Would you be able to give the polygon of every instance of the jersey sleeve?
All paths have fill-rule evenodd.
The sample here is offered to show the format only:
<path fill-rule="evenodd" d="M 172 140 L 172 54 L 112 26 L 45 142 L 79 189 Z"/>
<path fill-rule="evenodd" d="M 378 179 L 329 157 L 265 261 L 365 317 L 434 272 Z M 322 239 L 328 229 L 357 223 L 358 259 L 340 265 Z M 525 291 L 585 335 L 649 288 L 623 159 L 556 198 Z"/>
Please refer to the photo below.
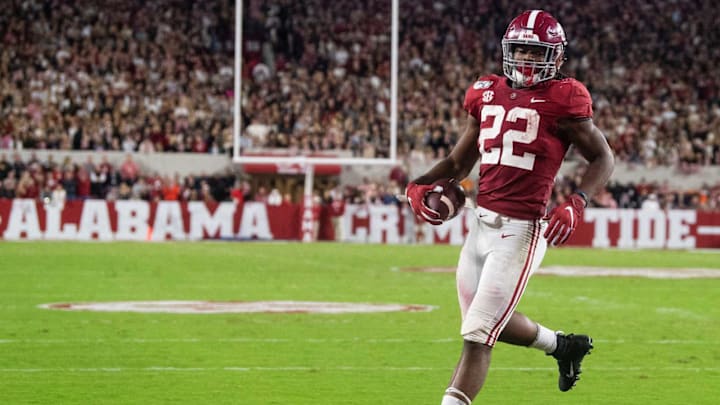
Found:
<path fill-rule="evenodd" d="M 462 108 L 477 119 L 480 120 L 480 115 L 483 104 L 482 97 L 484 92 L 494 89 L 494 87 L 498 81 L 498 77 L 494 75 L 490 75 L 486 76 L 480 77 L 471 85 L 470 85 L 466 91 Z"/>
<path fill-rule="evenodd" d="M 583 84 L 576 80 L 572 80 L 567 99 L 567 103 L 565 107 L 565 115 L 574 118 L 593 118 L 592 99 L 589 92 Z"/>
<path fill-rule="evenodd" d="M 463 104 L 463 109 L 467 111 L 471 115 L 479 120 L 481 105 L 480 100 L 475 89 L 471 85 L 466 91 Z"/>

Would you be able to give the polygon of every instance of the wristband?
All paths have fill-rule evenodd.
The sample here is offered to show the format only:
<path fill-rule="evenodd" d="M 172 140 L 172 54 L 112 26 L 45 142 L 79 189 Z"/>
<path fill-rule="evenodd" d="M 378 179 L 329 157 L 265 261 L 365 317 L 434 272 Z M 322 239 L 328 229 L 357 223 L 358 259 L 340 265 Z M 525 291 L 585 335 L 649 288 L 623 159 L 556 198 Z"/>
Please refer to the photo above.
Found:
<path fill-rule="evenodd" d="M 575 194 L 577 194 L 583 199 L 585 203 L 585 207 L 587 207 L 589 200 L 587 194 L 581 190 L 577 190 L 576 189 Z"/>

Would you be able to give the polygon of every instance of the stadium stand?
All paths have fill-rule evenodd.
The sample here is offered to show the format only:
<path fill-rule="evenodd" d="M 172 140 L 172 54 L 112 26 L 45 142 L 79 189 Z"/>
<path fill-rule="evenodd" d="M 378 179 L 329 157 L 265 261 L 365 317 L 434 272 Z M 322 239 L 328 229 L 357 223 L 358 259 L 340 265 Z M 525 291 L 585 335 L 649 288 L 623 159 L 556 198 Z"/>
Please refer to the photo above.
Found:
<path fill-rule="evenodd" d="M 233 3 L 224 1 L 186 2 L 172 0 L 110 1 L 102 8 L 92 1 L 60 2 L 25 0 L 8 0 L 0 19 L 0 149 L 9 151 L 0 161 L 1 195 L 43 198 L 61 186 L 69 198 L 164 198 L 161 188 L 174 182 L 182 186 L 177 198 L 228 198 L 236 177 L 232 174 L 144 173 L 122 179 L 120 163 L 90 165 L 83 161 L 59 162 L 11 156 L 15 150 L 101 151 L 142 155 L 174 152 L 227 155 L 232 147 Z M 552 0 L 543 5 L 565 23 L 571 43 L 565 72 L 586 82 L 594 98 L 597 125 L 604 130 L 621 163 L 644 169 L 669 167 L 683 176 L 720 164 L 720 110 L 718 30 L 711 30 L 720 12 L 709 0 L 674 2 L 609 1 L 578 4 Z M 294 152 L 330 150 L 352 156 L 385 157 L 389 146 L 389 1 L 372 0 L 361 5 L 351 1 L 303 0 L 248 1 L 244 37 L 244 131 L 246 148 L 286 148 Z M 401 3 L 399 154 L 410 167 L 423 167 L 447 153 L 456 141 L 464 118 L 460 104 L 465 88 L 479 73 L 499 71 L 499 38 L 507 20 L 528 5 L 504 0 L 474 2 L 421 0 Z M 615 183 L 594 202 L 599 206 L 638 207 L 651 194 L 667 207 L 718 208 L 718 181 L 710 179 L 688 191 L 655 180 Z M 382 178 L 348 186 L 348 200 L 391 201 L 403 183 Z M 557 183 L 558 198 L 573 181 L 571 173 Z M 245 197 L 262 194 L 256 181 Z M 111 185 L 99 187 L 98 175 Z"/>

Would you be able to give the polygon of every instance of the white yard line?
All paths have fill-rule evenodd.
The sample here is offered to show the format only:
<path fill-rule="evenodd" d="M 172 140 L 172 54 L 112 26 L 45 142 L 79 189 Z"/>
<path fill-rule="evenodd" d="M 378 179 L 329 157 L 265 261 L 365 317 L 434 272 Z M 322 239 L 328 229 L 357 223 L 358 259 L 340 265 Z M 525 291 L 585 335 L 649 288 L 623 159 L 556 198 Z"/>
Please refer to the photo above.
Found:
<path fill-rule="evenodd" d="M 592 276 L 611 277 L 638 277 L 656 279 L 679 279 L 702 278 L 720 278 L 720 269 L 694 268 L 614 268 L 583 266 L 549 266 L 539 268 L 535 274 L 540 275 L 552 275 L 576 277 L 588 277 Z"/>
<path fill-rule="evenodd" d="M 378 372 L 389 371 L 409 372 L 440 371 L 446 371 L 451 369 L 444 367 L 424 367 L 420 366 L 402 367 L 394 367 L 390 366 L 382 367 L 337 366 L 329 367 L 293 366 L 259 367 L 248 366 L 206 367 L 185 367 L 152 366 L 148 367 L 96 367 L 78 368 L 74 367 L 64 368 L 0 368 L 0 373 L 7 374 L 42 373 L 165 373 L 169 372 L 174 373 L 178 372 L 189 373 L 214 372 L 318 372 L 349 371 L 353 372 L 362 371 L 374 371 Z M 720 371 L 720 367 L 674 367 L 587 367 L 587 370 L 611 372 L 617 372 L 638 371 L 651 373 L 655 371 L 706 372 L 713 372 Z M 557 367 L 493 367 L 493 372 L 499 371 L 522 372 L 541 372 L 556 371 Z"/>
<path fill-rule="evenodd" d="M 704 278 L 720 278 L 720 269 L 704 268 L 645 268 L 635 267 L 631 268 L 607 267 L 583 266 L 548 266 L 541 267 L 532 275 L 546 275 L 570 277 L 636 277 L 656 279 L 681 279 Z M 433 273 L 455 273 L 455 267 L 426 267 L 408 268 L 400 269 L 393 267 L 390 271 L 403 271 Z"/>
<path fill-rule="evenodd" d="M 199 344 L 216 343 L 300 343 L 315 344 L 348 343 L 385 344 L 420 344 L 424 343 L 435 344 L 455 343 L 460 342 L 462 338 L 447 338 L 423 340 L 415 339 L 378 339 L 318 338 L 296 339 L 272 338 L 227 338 L 209 339 L 197 338 L 137 339 L 0 339 L 0 345 L 10 345 L 14 344 L 31 345 L 105 344 L 115 343 L 120 344 L 156 344 L 179 343 Z M 623 339 L 616 340 L 594 339 L 594 342 L 602 344 L 667 345 L 716 345 L 718 341 L 710 340 L 684 340 L 680 339 L 666 340 L 627 341 Z"/>

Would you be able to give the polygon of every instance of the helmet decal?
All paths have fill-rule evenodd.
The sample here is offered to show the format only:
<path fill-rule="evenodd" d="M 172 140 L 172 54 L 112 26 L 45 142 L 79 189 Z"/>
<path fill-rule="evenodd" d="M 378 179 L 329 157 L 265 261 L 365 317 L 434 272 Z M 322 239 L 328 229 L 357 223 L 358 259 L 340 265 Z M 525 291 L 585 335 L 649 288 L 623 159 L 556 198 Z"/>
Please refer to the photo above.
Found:
<path fill-rule="evenodd" d="M 532 10 L 529 15 L 528 17 L 527 28 L 531 30 L 534 28 L 535 22 L 538 15 L 541 11 L 542 10 Z"/>

